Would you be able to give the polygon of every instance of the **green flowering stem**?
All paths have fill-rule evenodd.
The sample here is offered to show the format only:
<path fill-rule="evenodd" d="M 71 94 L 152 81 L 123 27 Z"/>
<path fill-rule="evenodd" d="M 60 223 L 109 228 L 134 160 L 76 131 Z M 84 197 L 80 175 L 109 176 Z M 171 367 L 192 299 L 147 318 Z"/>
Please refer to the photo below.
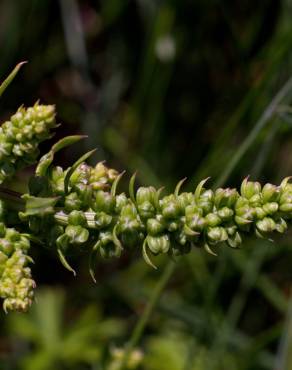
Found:
<path fill-rule="evenodd" d="M 131 353 L 137 345 L 142 335 L 152 313 L 154 308 L 156 305 L 160 297 L 162 292 L 167 284 L 175 269 L 176 265 L 173 261 L 169 261 L 166 266 L 161 276 L 152 293 L 144 311 L 142 315 L 139 319 L 132 333 L 129 341 L 125 348 L 124 356 L 119 369 L 117 370 L 123 370 L 127 368 L 126 366 L 130 357 Z"/>

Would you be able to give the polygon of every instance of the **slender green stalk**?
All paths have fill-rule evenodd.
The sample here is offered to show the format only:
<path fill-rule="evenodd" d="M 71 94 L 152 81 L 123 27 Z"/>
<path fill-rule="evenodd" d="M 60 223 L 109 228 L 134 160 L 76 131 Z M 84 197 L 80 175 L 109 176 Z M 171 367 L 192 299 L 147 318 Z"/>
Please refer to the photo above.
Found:
<path fill-rule="evenodd" d="M 225 168 L 221 175 L 218 179 L 214 185 L 215 188 L 224 185 L 230 175 L 238 163 L 256 139 L 259 133 L 265 126 L 277 110 L 279 105 L 286 96 L 291 92 L 292 88 L 292 76 L 288 80 L 275 96 L 265 110 L 262 115 L 253 128 L 250 133 L 238 149 L 227 166 Z"/>
<path fill-rule="evenodd" d="M 120 366 L 119 370 L 124 370 L 132 351 L 138 343 L 142 335 L 152 313 L 154 308 L 158 301 L 162 292 L 167 284 L 175 269 L 176 264 L 172 261 L 169 261 L 166 266 L 158 282 L 153 291 L 149 301 L 142 315 L 136 325 L 133 331 L 129 341 L 126 347 L 124 356 Z"/>

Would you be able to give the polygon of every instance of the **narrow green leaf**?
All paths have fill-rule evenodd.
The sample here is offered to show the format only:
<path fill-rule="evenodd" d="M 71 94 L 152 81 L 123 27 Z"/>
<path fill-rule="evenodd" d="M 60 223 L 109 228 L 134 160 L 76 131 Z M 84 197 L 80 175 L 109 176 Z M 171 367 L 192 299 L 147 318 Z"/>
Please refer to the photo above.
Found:
<path fill-rule="evenodd" d="M 175 196 L 178 196 L 179 194 L 179 190 L 180 192 L 181 187 L 183 184 L 187 179 L 186 177 L 184 178 L 178 182 L 178 184 L 176 186 L 174 193 Z"/>
<path fill-rule="evenodd" d="M 197 186 L 194 194 L 195 198 L 195 201 L 198 202 L 204 185 L 209 179 L 211 177 L 207 177 L 207 178 L 202 180 Z"/>
<path fill-rule="evenodd" d="M 65 268 L 69 271 L 73 273 L 74 276 L 76 276 L 76 272 L 70 265 L 67 261 L 61 249 L 59 247 L 57 250 L 60 261 Z"/>
<path fill-rule="evenodd" d="M 81 140 L 82 139 L 88 137 L 85 135 L 71 135 L 73 136 L 68 136 L 64 138 L 63 138 L 53 145 L 50 151 L 43 156 L 41 158 L 36 169 L 36 175 L 39 176 L 45 176 L 49 167 L 52 163 L 53 162 L 55 153 L 66 147 L 71 145 Z"/>
<path fill-rule="evenodd" d="M 137 172 L 135 172 L 132 176 L 129 183 L 129 194 L 131 199 L 134 204 L 136 204 L 135 194 L 135 190 L 134 188 Z"/>
<path fill-rule="evenodd" d="M 114 196 L 116 195 L 116 192 L 118 184 L 122 176 L 124 175 L 125 171 L 124 171 L 118 175 L 114 181 L 111 188 L 111 195 Z"/>
<path fill-rule="evenodd" d="M 22 65 L 28 63 L 25 61 L 16 65 L 16 66 L 6 79 L 1 83 L 0 88 L 0 98 L 4 92 L 9 85 L 13 80 L 22 66 Z"/>

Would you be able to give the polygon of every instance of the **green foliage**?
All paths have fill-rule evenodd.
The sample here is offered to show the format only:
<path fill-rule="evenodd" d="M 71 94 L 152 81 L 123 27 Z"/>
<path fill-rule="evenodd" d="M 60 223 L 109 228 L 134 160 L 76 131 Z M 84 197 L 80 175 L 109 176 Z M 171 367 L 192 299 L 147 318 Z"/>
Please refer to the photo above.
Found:
<path fill-rule="evenodd" d="M 14 364 L 19 370 L 51 370 L 54 368 L 60 368 L 65 364 L 71 369 L 75 369 L 80 363 L 84 365 L 101 362 L 108 344 L 115 339 L 119 338 L 124 332 L 124 325 L 121 320 L 108 317 L 104 318 L 102 313 L 97 306 L 86 306 L 78 317 L 71 316 L 74 323 L 70 320 L 70 326 L 66 320 L 66 302 L 64 292 L 60 290 L 47 289 L 39 290 L 37 297 L 37 303 L 28 315 L 13 315 L 9 318 L 8 323 L 12 335 L 17 337 L 20 345 L 25 343 L 36 348 L 35 352 L 30 354 L 29 347 L 23 352 L 21 361 Z"/>

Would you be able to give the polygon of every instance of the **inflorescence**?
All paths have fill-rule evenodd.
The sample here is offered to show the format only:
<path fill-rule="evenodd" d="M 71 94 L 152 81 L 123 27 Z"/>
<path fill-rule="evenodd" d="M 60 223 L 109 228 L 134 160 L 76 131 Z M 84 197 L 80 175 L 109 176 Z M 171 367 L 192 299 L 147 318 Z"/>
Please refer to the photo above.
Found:
<path fill-rule="evenodd" d="M 31 260 L 28 254 L 30 243 L 43 245 L 55 251 L 66 268 L 75 273 L 67 259 L 68 254 L 76 250 L 89 254 L 89 269 L 93 279 L 96 259 L 98 254 L 106 258 L 119 257 L 123 251 L 132 248 L 139 248 L 146 262 L 155 268 L 152 257 L 161 254 L 173 256 L 189 253 L 193 247 L 202 247 L 213 255 L 219 245 L 227 245 L 232 248 L 240 247 L 244 237 L 254 235 L 261 238 L 270 238 L 273 232 L 283 233 L 292 217 L 292 186 L 289 182 L 289 178 L 284 179 L 279 186 L 268 184 L 264 185 L 244 179 L 239 190 L 227 188 L 220 188 L 214 191 L 205 187 L 206 180 L 201 181 L 193 192 L 180 192 L 184 181 L 180 181 L 172 194 L 162 196 L 162 189 L 156 189 L 152 186 L 135 189 L 135 174 L 130 180 L 128 196 L 125 192 L 118 193 L 118 184 L 123 174 L 107 167 L 101 161 L 94 167 L 87 165 L 86 160 L 93 152 L 87 153 L 70 167 L 65 169 L 53 165 L 54 156 L 57 151 L 80 140 L 83 136 L 69 136 L 56 143 L 49 152 L 39 160 L 34 174 L 29 181 L 29 193 L 24 195 L 15 203 L 8 199 L 3 188 L 2 193 L 0 220 L 0 295 L 4 300 L 4 310 L 26 310 L 32 302 L 34 284 L 28 264 Z M 56 126 L 54 106 L 37 105 L 27 109 L 22 107 L 9 121 L 3 124 L 0 133 L 0 178 L 1 182 L 12 176 L 18 169 L 35 161 L 38 155 L 38 143 L 51 136 L 50 130 Z"/>

